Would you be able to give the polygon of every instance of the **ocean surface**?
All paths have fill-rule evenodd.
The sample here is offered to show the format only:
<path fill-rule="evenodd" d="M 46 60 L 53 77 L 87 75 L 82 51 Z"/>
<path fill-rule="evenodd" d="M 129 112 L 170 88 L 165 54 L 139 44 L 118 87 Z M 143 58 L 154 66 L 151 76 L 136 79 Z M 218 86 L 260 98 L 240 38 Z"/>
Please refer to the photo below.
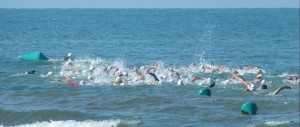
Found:
<path fill-rule="evenodd" d="M 0 126 L 7 127 L 68 127 L 72 126 L 89 127 L 112 127 L 143 126 L 147 127 L 168 126 L 172 127 L 176 126 L 193 127 L 201 126 L 216 127 L 221 126 L 252 127 L 286 126 L 299 127 L 299 81 L 285 82 L 289 75 L 299 75 L 299 9 L 0 9 Z M 200 89 L 209 86 L 198 81 L 189 85 L 179 86 L 176 81 L 165 81 L 158 85 L 148 85 L 153 79 L 146 74 L 146 82 L 139 83 L 129 82 L 121 86 L 110 85 L 115 76 L 92 73 L 87 74 L 81 73 L 72 76 L 72 81 L 76 82 L 85 81 L 77 87 L 68 86 L 56 80 L 64 78 L 62 74 L 71 72 L 62 59 L 69 53 L 74 57 L 73 67 L 86 71 L 92 66 L 99 71 L 101 67 L 118 67 L 127 72 L 135 67 L 142 69 L 157 63 L 163 68 L 171 68 L 178 72 L 186 82 L 194 75 L 215 80 L 216 86 L 210 89 L 212 93 L 210 97 L 198 95 Z M 268 89 L 251 92 L 244 92 L 245 85 L 239 83 L 228 85 L 223 82 L 230 77 L 233 70 L 238 70 L 247 81 L 252 81 L 255 77 L 255 69 L 243 70 L 243 67 L 257 67 L 263 71 Z M 39 51 L 49 58 L 49 61 L 24 61 L 19 59 L 19 55 Z M 256 115 L 242 115 L 240 109 L 243 104 L 248 101 L 256 103 L 258 110 Z M 214 69 L 223 66 L 227 66 L 225 70 L 215 73 L 201 71 L 201 67 L 208 66 Z M 289 85 L 291 90 L 283 90 L 277 95 L 268 95 L 282 85 Z M 196 67 L 184 71 L 191 63 L 195 63 Z M 28 75 L 24 73 L 35 69 L 36 74 Z M 54 73 L 49 77 L 44 76 L 50 71 Z M 88 75 L 93 76 L 92 80 L 87 79 Z"/>

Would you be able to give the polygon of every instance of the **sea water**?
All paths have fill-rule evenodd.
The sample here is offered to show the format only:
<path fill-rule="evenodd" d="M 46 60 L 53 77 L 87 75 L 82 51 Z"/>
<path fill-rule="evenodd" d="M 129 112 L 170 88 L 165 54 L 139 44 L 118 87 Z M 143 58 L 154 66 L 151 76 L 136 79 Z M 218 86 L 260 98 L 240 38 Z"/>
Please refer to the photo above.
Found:
<path fill-rule="evenodd" d="M 291 74 L 299 74 L 299 9 L 0 9 L 0 126 L 30 127 L 35 126 L 43 127 L 92 126 L 98 127 L 107 126 L 246 126 L 299 126 L 299 81 L 288 83 L 283 81 Z M 191 74 L 186 74 L 187 78 L 193 75 L 215 79 L 216 87 L 211 88 L 212 97 L 198 96 L 199 89 L 208 86 L 198 83 L 182 86 L 178 86 L 176 82 L 163 82 L 160 86 L 147 85 L 147 83 L 129 83 L 123 86 L 111 86 L 113 78 L 94 75 L 95 79 L 91 81 L 86 80 L 86 74 L 74 78 L 75 83 L 84 79 L 86 83 L 76 87 L 66 86 L 56 80 L 64 78 L 59 74 L 67 72 L 62 59 L 70 52 L 74 57 L 73 66 L 83 69 L 87 69 L 92 65 L 96 67 L 103 66 L 115 66 L 128 71 L 135 67 L 150 66 L 155 63 L 159 63 L 166 67 L 171 67 L 182 75 L 185 75 L 183 69 L 193 62 L 199 67 L 203 65 L 210 65 L 214 67 L 226 66 L 229 70 L 218 73 L 200 72 L 195 68 Z M 263 70 L 265 79 L 268 83 L 268 91 L 245 92 L 243 84 L 226 85 L 222 82 L 231 76 L 230 72 L 249 66 L 253 66 Z M 21 54 L 40 51 L 51 60 L 48 61 L 22 61 L 18 59 Z M 247 100 L 257 103 L 258 110 L 256 115 L 249 116 L 241 114 L 240 108 Z M 293 89 L 281 91 L 276 97 L 268 95 L 281 85 L 289 85 Z M 252 81 L 255 77 L 254 70 L 242 72 L 247 81 Z M 24 73 L 31 70 L 37 70 L 35 75 L 25 75 Z M 54 72 L 52 77 L 44 76 L 50 71 Z"/>

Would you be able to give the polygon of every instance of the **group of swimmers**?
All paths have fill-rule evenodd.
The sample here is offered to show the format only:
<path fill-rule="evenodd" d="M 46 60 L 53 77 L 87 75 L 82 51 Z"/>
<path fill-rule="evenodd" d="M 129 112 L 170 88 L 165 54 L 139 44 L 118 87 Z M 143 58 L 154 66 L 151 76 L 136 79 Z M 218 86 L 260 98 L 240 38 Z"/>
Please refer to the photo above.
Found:
<path fill-rule="evenodd" d="M 232 69 L 227 66 L 222 66 L 218 67 L 214 66 L 214 63 L 198 66 L 194 63 L 190 64 L 189 66 L 178 69 L 174 69 L 171 67 L 165 65 L 164 63 L 160 62 L 148 66 L 134 67 L 132 69 L 128 69 L 122 66 L 114 66 L 102 64 L 92 63 L 89 64 L 84 67 L 76 65 L 71 53 L 69 53 L 64 59 L 64 64 L 62 69 L 59 75 L 64 78 L 57 81 L 73 86 L 85 85 L 89 82 L 97 82 L 102 83 L 111 84 L 115 86 L 120 86 L 128 84 L 139 84 L 160 85 L 165 82 L 170 83 L 174 83 L 178 85 L 189 85 L 193 84 L 204 85 L 208 85 L 208 87 L 214 87 L 217 81 L 208 77 L 198 76 L 196 75 L 200 73 L 215 74 L 226 73 L 230 73 L 232 76 L 226 80 L 219 82 L 225 84 L 237 84 L 241 83 L 246 86 L 245 91 L 249 91 L 262 90 L 268 89 L 266 81 L 263 76 L 264 72 L 257 67 L 245 67 L 236 69 Z M 284 82 L 299 82 L 299 75 L 289 75 L 287 79 L 284 80 Z M 243 73 L 253 73 L 256 75 L 253 81 L 249 82 L 243 77 Z M 291 89 L 291 86 L 282 86 L 271 93 L 274 95 L 278 94 L 281 90 L 286 89 Z M 54 73 L 51 71 L 47 73 L 46 77 L 51 77 Z M 77 80 L 81 79 L 78 84 L 72 80 Z M 272 81 L 267 82 L 272 84 Z"/>

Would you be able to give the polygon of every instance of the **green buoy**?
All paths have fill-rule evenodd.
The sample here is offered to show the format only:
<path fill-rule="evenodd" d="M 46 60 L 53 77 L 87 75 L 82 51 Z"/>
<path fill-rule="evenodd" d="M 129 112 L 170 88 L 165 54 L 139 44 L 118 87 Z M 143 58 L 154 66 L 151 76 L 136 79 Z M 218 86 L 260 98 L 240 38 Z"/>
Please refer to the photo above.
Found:
<path fill-rule="evenodd" d="M 211 90 L 207 88 L 203 88 L 199 90 L 199 95 L 202 95 L 211 96 Z"/>
<path fill-rule="evenodd" d="M 49 60 L 43 53 L 39 52 L 31 52 L 33 53 L 24 54 L 19 57 L 21 60 L 32 61 L 45 60 Z"/>
<path fill-rule="evenodd" d="M 241 110 L 242 114 L 253 115 L 255 115 L 257 111 L 257 107 L 256 104 L 250 101 L 249 101 L 245 103 L 241 106 Z"/>

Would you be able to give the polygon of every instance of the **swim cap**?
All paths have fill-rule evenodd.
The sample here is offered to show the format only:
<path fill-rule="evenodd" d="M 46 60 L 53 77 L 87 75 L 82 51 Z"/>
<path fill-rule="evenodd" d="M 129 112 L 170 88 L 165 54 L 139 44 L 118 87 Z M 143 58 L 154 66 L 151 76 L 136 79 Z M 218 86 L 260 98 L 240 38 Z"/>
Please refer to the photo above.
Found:
<path fill-rule="evenodd" d="M 68 57 L 71 57 L 72 54 L 70 53 L 68 53 Z"/>
<path fill-rule="evenodd" d="M 47 73 L 47 76 L 51 76 L 53 73 L 54 72 L 50 71 Z"/>
<path fill-rule="evenodd" d="M 267 89 L 267 84 L 266 86 L 265 84 L 261 86 L 261 89 Z"/>
<path fill-rule="evenodd" d="M 261 82 L 261 84 L 265 84 L 265 80 L 263 79 Z"/>
<path fill-rule="evenodd" d="M 118 76 L 115 80 L 116 83 L 121 83 L 122 81 L 123 80 L 119 77 Z"/>
<path fill-rule="evenodd" d="M 252 83 L 250 83 L 250 87 L 249 88 L 248 87 L 249 91 L 253 91 L 254 89 L 254 84 Z"/>
<path fill-rule="evenodd" d="M 124 76 L 128 76 L 128 73 L 126 72 L 122 72 L 123 77 Z"/>
<path fill-rule="evenodd" d="M 87 78 L 88 80 L 92 80 L 92 76 L 90 74 Z"/>
<path fill-rule="evenodd" d="M 141 65 L 140 70 L 144 70 L 144 68 L 146 67 L 142 66 Z"/>

